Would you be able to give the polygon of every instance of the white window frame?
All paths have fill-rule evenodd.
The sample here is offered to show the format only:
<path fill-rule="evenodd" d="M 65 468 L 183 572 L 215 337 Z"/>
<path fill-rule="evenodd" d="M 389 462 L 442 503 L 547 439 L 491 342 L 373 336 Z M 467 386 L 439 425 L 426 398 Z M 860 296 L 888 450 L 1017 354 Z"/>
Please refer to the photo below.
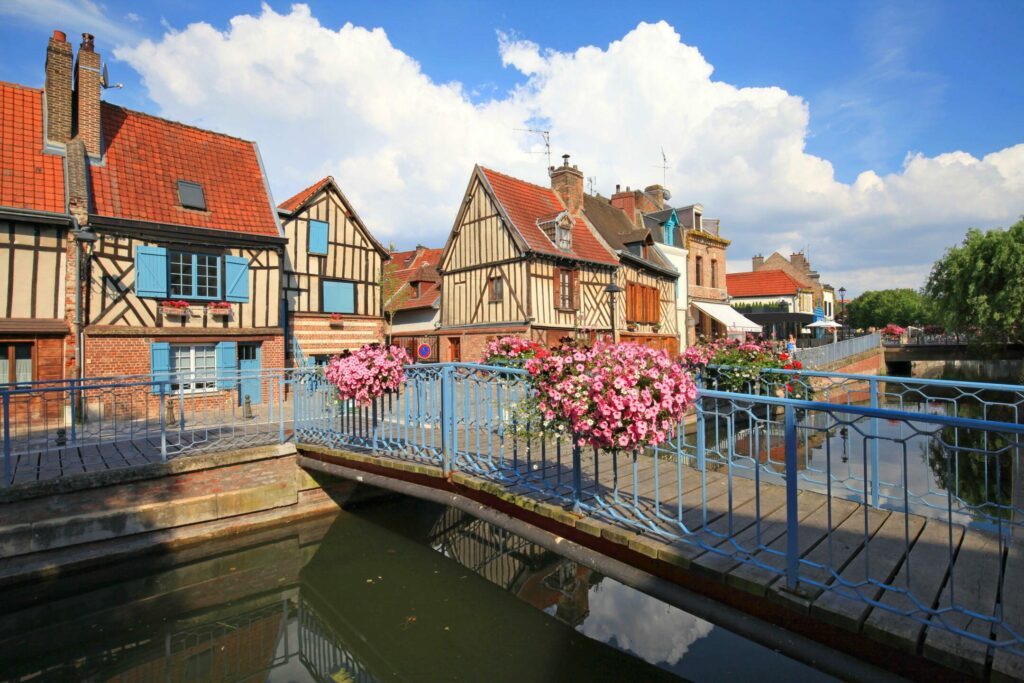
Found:
<path fill-rule="evenodd" d="M 171 391 L 189 394 L 203 394 L 217 392 L 217 363 L 216 344 L 170 344 L 169 372 L 172 380 Z M 179 371 L 177 360 L 182 349 L 187 349 L 189 380 L 181 382 L 173 381 Z M 208 349 L 213 366 L 205 365 L 209 374 L 205 374 L 201 380 L 194 374 L 196 370 L 197 350 L 201 350 L 203 359 L 207 361 L 206 352 Z"/>

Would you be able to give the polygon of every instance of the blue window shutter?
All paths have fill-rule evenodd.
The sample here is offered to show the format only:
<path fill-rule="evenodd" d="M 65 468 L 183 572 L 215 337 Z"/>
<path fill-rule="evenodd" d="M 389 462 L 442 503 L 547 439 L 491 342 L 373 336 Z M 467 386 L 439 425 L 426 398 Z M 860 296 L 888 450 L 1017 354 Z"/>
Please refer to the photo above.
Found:
<path fill-rule="evenodd" d="M 322 306 L 323 312 L 334 313 L 355 313 L 355 284 L 351 282 L 323 281 L 323 297 Z"/>
<path fill-rule="evenodd" d="M 308 250 L 310 254 L 326 255 L 328 252 L 328 223 L 323 221 L 313 220 L 309 220 L 309 241 Z"/>
<path fill-rule="evenodd" d="M 151 345 L 151 380 L 154 382 L 168 382 L 170 374 L 170 344 L 167 342 L 153 342 Z M 160 384 L 154 384 L 152 390 L 154 394 L 160 394 Z"/>
<path fill-rule="evenodd" d="M 167 254 L 166 249 L 158 247 L 137 246 L 135 256 L 135 294 L 140 297 L 147 297 L 166 298 L 168 290 L 167 263 Z"/>
<path fill-rule="evenodd" d="M 233 341 L 223 341 L 216 344 L 216 362 L 217 384 L 217 389 L 230 389 L 234 387 L 237 382 L 237 343 Z"/>
<path fill-rule="evenodd" d="M 249 260 L 243 257 L 228 256 L 224 256 L 226 290 L 225 299 L 230 302 L 238 302 L 247 303 L 249 299 Z"/>

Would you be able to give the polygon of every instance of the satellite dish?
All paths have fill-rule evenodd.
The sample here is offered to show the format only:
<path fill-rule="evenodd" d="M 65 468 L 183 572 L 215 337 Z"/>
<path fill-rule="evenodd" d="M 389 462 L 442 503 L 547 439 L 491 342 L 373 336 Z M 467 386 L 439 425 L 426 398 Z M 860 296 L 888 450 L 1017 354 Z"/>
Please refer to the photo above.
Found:
<path fill-rule="evenodd" d="M 104 89 L 114 88 L 115 89 L 119 89 L 124 87 L 122 83 L 118 83 L 110 86 L 108 71 L 105 63 L 102 68 L 101 77 L 101 87 Z"/>

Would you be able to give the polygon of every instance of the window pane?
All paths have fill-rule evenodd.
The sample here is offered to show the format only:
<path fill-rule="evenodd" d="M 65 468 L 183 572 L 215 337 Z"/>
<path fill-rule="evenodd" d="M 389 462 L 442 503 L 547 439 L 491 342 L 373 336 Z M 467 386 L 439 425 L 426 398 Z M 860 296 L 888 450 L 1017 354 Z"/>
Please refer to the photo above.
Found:
<path fill-rule="evenodd" d="M 193 296 L 193 281 L 192 258 L 192 254 L 176 253 L 172 253 L 170 259 L 170 275 L 171 283 L 170 296 L 188 297 Z"/>
<path fill-rule="evenodd" d="M 196 281 L 196 297 L 215 298 L 218 296 L 219 268 L 220 258 L 214 255 L 200 254 L 196 256 L 197 260 Z"/>
<path fill-rule="evenodd" d="M 194 359 L 196 378 L 195 389 L 206 389 L 214 387 L 216 374 L 216 348 L 213 344 L 204 346 L 197 346 L 194 350 Z"/>
<path fill-rule="evenodd" d="M 11 381 L 9 354 L 9 347 L 6 345 L 0 345 L 0 384 L 5 384 Z"/>
<path fill-rule="evenodd" d="M 19 344 L 15 344 L 15 380 L 18 382 L 31 382 L 33 378 L 32 371 L 32 344 L 24 343 Z"/>

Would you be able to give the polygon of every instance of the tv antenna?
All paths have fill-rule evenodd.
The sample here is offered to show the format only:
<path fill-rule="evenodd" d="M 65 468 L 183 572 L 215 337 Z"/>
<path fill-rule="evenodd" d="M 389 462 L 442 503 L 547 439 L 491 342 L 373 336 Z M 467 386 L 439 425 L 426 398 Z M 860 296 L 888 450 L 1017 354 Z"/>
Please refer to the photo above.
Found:
<path fill-rule="evenodd" d="M 547 168 L 552 167 L 551 158 L 550 130 L 534 129 L 515 129 L 518 131 L 523 132 L 527 132 L 541 135 L 544 143 L 546 158 L 547 156 Z"/>
<path fill-rule="evenodd" d="M 656 168 L 661 168 L 663 172 L 663 181 L 662 186 L 664 187 L 667 183 L 667 171 L 670 167 L 667 161 L 667 158 L 663 146 L 661 150 L 662 163 L 659 165 L 655 165 Z"/>
<path fill-rule="evenodd" d="M 591 195 L 595 195 L 596 180 L 596 176 L 587 176 L 587 181 L 589 188 L 588 193 Z"/>

